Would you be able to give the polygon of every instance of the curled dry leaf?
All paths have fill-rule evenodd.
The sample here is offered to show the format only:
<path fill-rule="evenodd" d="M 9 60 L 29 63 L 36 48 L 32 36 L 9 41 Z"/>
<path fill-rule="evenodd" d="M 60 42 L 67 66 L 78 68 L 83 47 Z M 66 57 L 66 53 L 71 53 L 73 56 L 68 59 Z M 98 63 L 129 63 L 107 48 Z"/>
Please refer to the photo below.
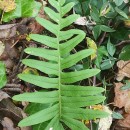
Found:
<path fill-rule="evenodd" d="M 85 17 L 82 17 L 78 18 L 75 22 L 75 24 L 79 25 L 83 25 L 82 26 L 87 24 L 87 18 Z"/>
<path fill-rule="evenodd" d="M 118 72 L 116 79 L 119 81 L 123 80 L 124 77 L 126 77 L 130 78 L 130 59 L 129 61 L 125 61 L 121 60 L 117 62 Z"/>
<path fill-rule="evenodd" d="M 9 12 L 15 9 L 16 7 L 16 5 L 15 0 L 0 0 L 0 9 L 4 11 L 5 12 Z"/>
<path fill-rule="evenodd" d="M 7 39 L 15 36 L 16 34 L 16 24 L 8 24 L 6 25 L 0 25 L 0 39 L 4 39 L 3 38 Z"/>
<path fill-rule="evenodd" d="M 130 113 L 130 90 L 129 89 L 125 90 L 121 90 L 121 87 L 125 85 L 123 84 L 119 82 L 120 83 L 115 83 L 115 90 L 113 91 L 115 91 L 114 106 L 118 107 L 119 108 L 125 107 L 123 108 L 125 108 L 125 112 Z"/>
<path fill-rule="evenodd" d="M 99 125 L 98 130 L 109 130 L 112 123 L 112 112 L 107 106 L 103 106 L 103 110 L 111 115 L 109 115 L 109 116 L 105 118 L 101 118 L 99 122 Z"/>

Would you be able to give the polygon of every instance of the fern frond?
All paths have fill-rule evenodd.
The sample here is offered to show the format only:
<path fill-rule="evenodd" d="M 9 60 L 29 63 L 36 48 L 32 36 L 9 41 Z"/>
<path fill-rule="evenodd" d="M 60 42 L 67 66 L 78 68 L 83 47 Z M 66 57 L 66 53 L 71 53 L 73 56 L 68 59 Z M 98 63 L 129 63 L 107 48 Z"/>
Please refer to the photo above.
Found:
<path fill-rule="evenodd" d="M 79 16 L 75 14 L 71 15 L 67 17 L 64 17 L 65 14 L 71 10 L 75 3 L 71 3 L 64 5 L 66 0 L 49 0 L 49 3 L 58 11 L 55 11 L 45 6 L 45 11 L 48 15 L 53 21 L 53 22 L 40 18 L 35 19 L 45 28 L 49 31 L 54 34 L 54 37 L 44 35 L 32 34 L 29 36 L 34 40 L 49 47 L 49 49 L 39 48 L 29 48 L 25 49 L 25 52 L 31 55 L 37 56 L 46 59 L 46 61 L 41 61 L 30 59 L 26 59 L 22 61 L 25 65 L 37 69 L 42 72 L 48 75 L 48 77 L 41 76 L 29 74 L 19 74 L 19 78 L 25 81 L 47 90 L 46 92 L 42 92 L 26 93 L 19 95 L 13 97 L 14 100 L 23 101 L 34 102 L 32 103 L 52 104 L 47 108 L 42 110 L 22 120 L 19 124 L 20 127 L 33 125 L 49 121 L 49 122 L 45 130 L 50 130 L 51 127 L 54 130 L 64 130 L 64 125 L 67 125 L 70 129 L 75 130 L 89 130 L 80 120 L 84 119 L 88 119 L 101 118 L 109 115 L 105 112 L 86 109 L 87 106 L 94 105 L 104 101 L 105 97 L 100 94 L 105 90 L 102 88 L 87 86 L 77 86 L 72 84 L 74 83 L 93 76 L 99 73 L 101 71 L 97 69 L 88 69 L 79 71 L 69 72 L 63 71 L 67 68 L 71 67 L 81 60 L 93 54 L 95 50 L 91 49 L 86 49 L 76 53 L 77 54 L 72 54 L 65 57 L 65 55 L 70 53 L 73 48 L 77 45 L 85 38 L 85 34 L 83 31 L 76 29 L 72 29 L 65 31 L 63 29 L 68 26 L 76 20 Z M 56 76 L 53 78 L 49 77 L 50 74 Z M 51 88 L 51 91 L 48 90 Z"/>

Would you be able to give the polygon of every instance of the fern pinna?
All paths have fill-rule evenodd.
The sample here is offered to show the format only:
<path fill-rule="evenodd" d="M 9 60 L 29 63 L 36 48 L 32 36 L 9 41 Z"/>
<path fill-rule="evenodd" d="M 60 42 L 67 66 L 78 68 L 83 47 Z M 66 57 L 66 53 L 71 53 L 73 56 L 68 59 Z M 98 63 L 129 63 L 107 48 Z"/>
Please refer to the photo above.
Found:
<path fill-rule="evenodd" d="M 64 15 L 71 10 L 74 5 L 75 4 L 71 2 L 65 5 L 65 0 L 49 0 L 49 3 L 57 10 L 55 11 L 47 7 L 44 8 L 45 11 L 52 20 L 52 22 L 45 19 L 39 18 L 35 19 L 45 28 L 55 35 L 54 37 L 44 35 L 32 34 L 29 36 L 34 40 L 49 47 L 49 49 L 41 48 L 29 48 L 25 49 L 25 52 L 31 55 L 37 56 L 46 59 L 46 61 L 40 61 L 32 59 L 24 59 L 23 63 L 28 66 L 36 69 L 48 75 L 48 77 L 41 76 L 29 74 L 20 74 L 19 78 L 25 81 L 35 85 L 39 87 L 44 88 L 44 90 L 40 92 L 26 93 L 14 96 L 13 98 L 14 100 L 45 104 L 51 104 L 47 108 L 37 112 L 34 114 L 22 120 L 18 125 L 22 127 L 25 126 L 29 126 L 41 123 L 48 121 L 48 123 L 45 130 L 65 130 L 64 126 L 66 126 L 73 130 L 88 130 L 88 129 L 81 120 L 88 120 L 107 116 L 107 113 L 101 111 L 89 109 L 89 106 L 97 104 L 101 102 L 106 98 L 100 94 L 105 90 L 103 88 L 99 88 L 90 86 L 84 86 L 72 85 L 74 83 L 93 76 L 97 74 L 101 70 L 95 69 L 88 69 L 79 71 L 69 72 L 65 72 L 65 69 L 71 67 L 84 58 L 89 56 L 94 53 L 94 49 L 87 49 L 80 51 L 75 54 L 68 55 L 74 47 L 80 43 L 85 37 L 85 33 L 83 31 L 76 29 L 72 29 L 65 31 L 63 29 L 73 23 L 80 15 L 74 14 L 70 15 L 67 17 Z M 54 75 L 53 78 L 49 75 Z"/>

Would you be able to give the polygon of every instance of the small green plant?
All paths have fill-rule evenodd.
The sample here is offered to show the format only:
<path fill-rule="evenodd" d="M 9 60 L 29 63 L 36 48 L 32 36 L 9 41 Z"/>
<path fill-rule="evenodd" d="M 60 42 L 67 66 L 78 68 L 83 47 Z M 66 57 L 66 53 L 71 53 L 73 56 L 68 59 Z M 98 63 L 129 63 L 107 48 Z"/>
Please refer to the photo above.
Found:
<path fill-rule="evenodd" d="M 7 81 L 6 76 L 5 67 L 4 63 L 0 61 L 0 88 L 4 87 Z"/>
<path fill-rule="evenodd" d="M 91 86 L 84 86 L 76 85 L 77 82 L 82 80 L 93 76 L 99 73 L 101 71 L 98 69 L 88 69 L 77 71 L 70 72 L 66 72 L 66 70 L 74 65 L 81 60 L 95 53 L 94 49 L 87 49 L 80 51 L 75 54 L 70 54 L 71 50 L 77 45 L 85 38 L 85 34 L 83 31 L 76 29 L 71 29 L 64 31 L 63 29 L 73 23 L 79 16 L 75 14 L 65 17 L 65 14 L 71 10 L 74 5 L 73 1 L 72 3 L 65 4 L 65 0 L 49 0 L 49 3 L 57 10 L 55 11 L 47 7 L 43 9 L 46 10 L 45 11 L 53 21 L 51 22 L 45 19 L 39 18 L 35 18 L 39 23 L 52 33 L 54 34 L 54 37 L 44 35 L 32 34 L 29 36 L 34 40 L 51 48 L 48 49 L 42 48 L 29 48 L 25 49 L 25 52 L 31 55 L 38 56 L 47 60 L 45 61 L 40 61 L 32 59 L 25 59 L 21 62 L 30 67 L 34 68 L 48 75 L 47 77 L 41 75 L 41 76 L 29 74 L 19 74 L 19 78 L 25 81 L 33 84 L 39 87 L 43 88 L 43 90 L 39 92 L 27 93 L 22 94 L 14 96 L 13 99 L 19 101 L 26 101 L 34 103 L 42 104 L 47 105 L 42 110 L 38 111 L 26 118 L 22 120 L 19 124 L 20 127 L 29 126 L 39 124 L 39 129 L 42 127 L 42 130 L 64 130 L 66 126 L 73 130 L 89 130 L 81 120 L 90 120 L 92 119 L 106 117 L 108 114 L 102 111 L 89 109 L 91 105 L 98 104 L 105 100 L 105 97 L 100 94 L 105 90 L 103 88 L 99 88 Z M 46 124 L 45 128 L 41 126 Z"/>
<path fill-rule="evenodd" d="M 9 1 L 4 0 L 2 1 L 0 0 L 0 7 L 1 21 L 5 22 L 9 22 L 9 21 L 14 19 L 17 18 L 31 17 L 35 17 L 38 13 L 40 9 L 41 5 L 41 3 L 39 2 L 34 1 L 36 0 L 25 0 L 27 1 L 23 0 L 7 0 Z"/>

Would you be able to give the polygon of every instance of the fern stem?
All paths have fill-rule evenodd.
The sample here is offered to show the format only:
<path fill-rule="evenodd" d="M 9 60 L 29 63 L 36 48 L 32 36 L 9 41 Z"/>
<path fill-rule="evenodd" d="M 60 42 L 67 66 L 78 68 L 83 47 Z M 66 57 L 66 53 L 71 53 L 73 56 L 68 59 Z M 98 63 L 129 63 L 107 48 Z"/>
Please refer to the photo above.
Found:
<path fill-rule="evenodd" d="M 61 16 L 61 7 L 60 5 L 60 10 L 59 11 L 60 15 L 59 24 L 58 22 L 59 28 L 57 36 L 57 40 L 58 48 L 59 56 L 58 60 L 59 68 L 58 67 L 59 71 L 59 84 L 58 82 L 59 88 L 59 118 L 61 118 L 61 112 L 62 114 L 61 109 L 61 62 L 60 49 L 60 44 L 59 40 L 60 28 L 61 24 L 60 26 Z M 60 4 L 60 0 L 59 0 L 59 2 Z"/>

